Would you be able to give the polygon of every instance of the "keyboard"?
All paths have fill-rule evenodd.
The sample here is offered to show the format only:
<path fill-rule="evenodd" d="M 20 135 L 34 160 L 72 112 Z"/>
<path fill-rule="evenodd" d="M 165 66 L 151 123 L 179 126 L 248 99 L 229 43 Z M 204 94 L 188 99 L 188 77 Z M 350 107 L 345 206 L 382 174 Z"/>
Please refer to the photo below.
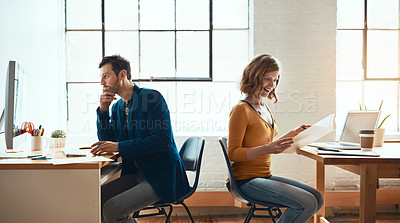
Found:
<path fill-rule="evenodd" d="M 86 157 L 88 154 L 85 152 L 78 149 L 68 148 L 63 148 L 63 151 L 67 158 L 68 157 Z"/>

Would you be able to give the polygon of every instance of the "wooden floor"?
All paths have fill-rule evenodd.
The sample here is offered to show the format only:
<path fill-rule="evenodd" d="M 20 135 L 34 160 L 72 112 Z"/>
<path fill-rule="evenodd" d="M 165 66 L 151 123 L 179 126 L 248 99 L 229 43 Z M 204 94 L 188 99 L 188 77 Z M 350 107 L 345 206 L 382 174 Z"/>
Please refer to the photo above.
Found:
<path fill-rule="evenodd" d="M 394 214 L 379 214 L 381 213 L 377 214 L 376 223 L 400 223 L 400 213 Z M 339 216 L 331 218 L 327 218 L 327 221 L 328 219 L 330 223 L 358 223 L 359 221 L 358 215 L 354 215 L 348 216 Z"/>
<path fill-rule="evenodd" d="M 245 216 L 195 216 L 194 219 L 196 223 L 208 223 L 212 222 L 219 223 L 240 223 L 244 222 Z M 396 214 L 378 214 L 377 217 L 376 223 L 400 223 L 400 213 Z M 339 216 L 326 219 L 331 223 L 359 223 L 358 216 L 354 215 L 348 215 L 344 216 Z M 161 223 L 165 221 L 165 218 L 157 217 L 148 217 L 144 218 L 137 219 L 141 223 Z M 190 218 L 183 216 L 173 217 L 171 219 L 171 223 L 185 223 L 190 222 Z M 268 223 L 273 222 L 269 219 L 252 219 L 250 223 Z M 307 223 L 313 223 L 312 219 Z"/>

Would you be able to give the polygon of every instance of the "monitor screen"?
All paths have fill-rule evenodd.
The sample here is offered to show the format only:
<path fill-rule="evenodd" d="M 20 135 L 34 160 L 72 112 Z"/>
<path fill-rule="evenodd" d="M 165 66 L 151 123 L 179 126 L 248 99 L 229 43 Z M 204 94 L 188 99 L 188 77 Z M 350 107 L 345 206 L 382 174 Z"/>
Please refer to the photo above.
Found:
<path fill-rule="evenodd" d="M 14 126 L 21 125 L 21 117 L 22 107 L 21 109 L 22 101 L 22 95 L 24 87 L 24 79 L 23 70 L 16 61 L 9 61 L 6 77 L 5 90 L 4 127 L 4 132 L 6 144 L 6 148 L 11 149 L 15 147 L 14 138 Z"/>

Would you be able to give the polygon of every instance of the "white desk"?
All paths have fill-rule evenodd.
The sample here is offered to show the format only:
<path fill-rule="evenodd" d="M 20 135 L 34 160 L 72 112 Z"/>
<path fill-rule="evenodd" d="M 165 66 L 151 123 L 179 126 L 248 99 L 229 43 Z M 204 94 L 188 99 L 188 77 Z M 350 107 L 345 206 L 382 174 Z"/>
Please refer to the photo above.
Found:
<path fill-rule="evenodd" d="M 14 223 L 29 222 L 52 223 L 71 223 L 75 222 L 79 223 L 83 222 L 88 223 L 99 223 L 101 213 L 100 206 L 101 198 L 100 194 L 101 178 L 100 169 L 110 162 L 101 162 L 60 165 L 54 165 L 45 161 L 35 161 L 28 159 L 21 159 L 19 163 L 11 162 L 11 160 L 0 160 L 0 222 Z M 116 155 L 109 155 L 107 158 L 116 159 Z"/>

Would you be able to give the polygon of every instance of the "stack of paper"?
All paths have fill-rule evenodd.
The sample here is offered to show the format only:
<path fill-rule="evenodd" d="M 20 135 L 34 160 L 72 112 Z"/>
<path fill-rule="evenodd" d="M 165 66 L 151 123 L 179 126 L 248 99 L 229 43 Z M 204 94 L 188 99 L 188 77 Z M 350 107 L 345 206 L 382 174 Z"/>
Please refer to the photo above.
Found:
<path fill-rule="evenodd" d="M 88 157 L 76 158 L 58 159 L 53 159 L 49 161 L 54 165 L 60 165 L 67 164 L 80 163 L 97 162 L 111 161 L 115 161 L 114 160 L 104 157 L 99 156 L 96 156 L 92 157 Z"/>
<path fill-rule="evenodd" d="M 353 150 L 340 150 L 336 151 L 318 150 L 318 155 L 327 155 L 344 156 L 364 156 L 377 157 L 381 156 L 375 151 L 371 151 Z"/>

